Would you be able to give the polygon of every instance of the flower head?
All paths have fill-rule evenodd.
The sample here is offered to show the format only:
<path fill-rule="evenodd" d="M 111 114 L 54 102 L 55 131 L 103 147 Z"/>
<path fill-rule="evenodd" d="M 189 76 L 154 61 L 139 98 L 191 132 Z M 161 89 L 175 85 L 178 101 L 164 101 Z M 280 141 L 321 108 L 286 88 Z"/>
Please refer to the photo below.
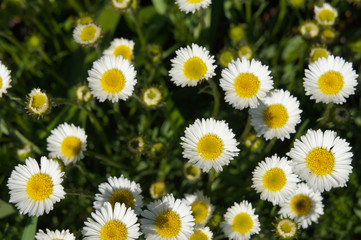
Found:
<path fill-rule="evenodd" d="M 294 221 L 293 220 L 288 218 L 283 218 L 285 219 L 278 219 L 276 224 L 274 224 L 275 228 L 276 235 L 281 239 L 291 239 L 295 238 L 299 231 L 298 228 L 298 224 Z"/>
<path fill-rule="evenodd" d="M 48 229 L 46 229 L 46 233 L 42 230 L 41 229 L 36 233 L 35 238 L 37 240 L 57 240 L 55 239 L 64 240 L 75 240 L 75 236 L 68 230 L 64 230 L 60 231 L 58 230 L 52 231 Z"/>
<path fill-rule="evenodd" d="M 189 237 L 189 240 L 212 240 L 213 238 L 213 234 L 210 230 L 209 227 L 205 227 L 201 228 L 196 227 L 194 230 L 193 234 Z"/>
<path fill-rule="evenodd" d="M 195 13 L 195 11 L 200 9 L 202 8 L 206 8 L 211 4 L 211 0 L 176 0 L 176 4 L 178 5 L 180 10 L 186 13 L 191 13 L 189 12 Z"/>
<path fill-rule="evenodd" d="M 50 109 L 50 103 L 48 95 L 45 92 L 38 88 L 36 88 L 31 91 L 27 97 L 26 106 L 26 107 L 31 114 L 38 117 L 38 118 L 44 116 Z"/>
<path fill-rule="evenodd" d="M 77 25 L 73 31 L 73 37 L 75 41 L 79 44 L 86 46 L 93 45 L 101 38 L 101 35 L 102 31 L 100 27 L 93 23 L 90 23 L 86 24 L 81 24 Z"/>
<path fill-rule="evenodd" d="M 160 89 L 156 87 L 148 87 L 150 88 L 143 89 L 141 99 L 144 104 L 148 107 L 155 107 L 159 105 L 162 99 L 162 94 Z"/>
<path fill-rule="evenodd" d="M 332 7 L 329 3 L 323 3 L 323 5 L 321 7 L 315 6 L 314 9 L 315 18 L 317 22 L 321 25 L 328 26 L 330 26 L 334 24 L 336 19 L 338 15 L 338 13 L 336 9 Z"/>
<path fill-rule="evenodd" d="M 110 55 L 108 56 L 114 55 L 115 57 L 122 56 L 123 58 L 128 60 L 131 61 L 133 57 L 133 53 L 134 43 L 132 40 L 128 40 L 124 38 L 115 38 L 111 43 L 109 48 L 105 50 L 103 54 L 106 55 Z"/>
<path fill-rule="evenodd" d="M 11 79 L 10 75 L 11 71 L 0 61 L 0 97 L 2 97 L 2 94 L 7 93 L 7 89 L 12 86 L 9 84 L 11 83 Z"/>
<path fill-rule="evenodd" d="M 203 192 L 199 191 L 197 191 L 193 194 L 185 194 L 185 202 L 189 205 L 191 206 L 192 214 L 195 219 L 195 227 L 201 227 L 205 226 L 211 217 L 214 209 L 214 206 L 210 203 L 210 199 L 206 196 L 203 195 Z"/>
<path fill-rule="evenodd" d="M 307 39 L 311 38 L 315 38 L 319 33 L 319 28 L 317 24 L 313 21 L 307 21 L 301 24 L 299 29 L 302 36 Z"/>

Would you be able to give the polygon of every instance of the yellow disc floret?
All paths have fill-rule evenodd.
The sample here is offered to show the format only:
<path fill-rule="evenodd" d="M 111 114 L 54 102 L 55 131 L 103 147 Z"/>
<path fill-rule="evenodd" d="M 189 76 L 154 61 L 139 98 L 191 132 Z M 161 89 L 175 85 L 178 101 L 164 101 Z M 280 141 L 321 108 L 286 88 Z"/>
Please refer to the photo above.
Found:
<path fill-rule="evenodd" d="M 256 95 L 258 91 L 260 86 L 260 82 L 258 78 L 252 73 L 242 73 L 235 79 L 234 86 L 237 94 L 241 97 L 246 98 L 250 98 Z"/>
<path fill-rule="evenodd" d="M 217 135 L 211 134 L 207 134 L 200 138 L 197 145 L 197 150 L 201 157 L 208 160 L 213 160 L 219 157 L 223 151 L 224 146 L 222 141 Z"/>
<path fill-rule="evenodd" d="M 201 201 L 196 201 L 191 204 L 192 215 L 193 215 L 195 219 L 195 223 L 201 223 L 206 220 L 206 219 L 208 215 L 208 208 L 207 204 Z"/>
<path fill-rule="evenodd" d="M 61 151 L 65 156 L 70 158 L 78 155 L 81 149 L 81 142 L 79 138 L 73 136 L 69 136 L 65 138 L 61 144 Z"/>
<path fill-rule="evenodd" d="M 320 77 L 318 80 L 318 85 L 320 90 L 325 94 L 330 95 L 339 93 L 339 92 L 343 87 L 344 84 L 343 77 L 339 72 L 333 71 L 329 71 L 320 76 Z"/>
<path fill-rule="evenodd" d="M 194 231 L 194 233 L 190 236 L 189 240 L 208 240 L 208 236 L 204 233 L 201 231 Z"/>
<path fill-rule="evenodd" d="M 203 60 L 201 58 L 197 57 L 193 57 L 191 58 L 190 58 L 185 62 L 183 70 L 184 71 L 184 75 L 190 80 L 197 80 L 201 78 L 205 75 L 207 71 L 207 67 Z"/>
<path fill-rule="evenodd" d="M 111 196 L 109 200 L 109 201 L 111 204 L 113 208 L 115 204 L 117 202 L 119 202 L 120 204 L 124 203 L 127 208 L 134 208 L 135 204 L 134 198 L 133 194 L 129 191 L 124 189 L 119 189 L 115 191 L 114 191 Z"/>
<path fill-rule="evenodd" d="M 327 9 L 324 9 L 320 11 L 318 15 L 319 19 L 323 22 L 329 21 L 333 21 L 335 17 L 335 13 L 331 10 Z"/>
<path fill-rule="evenodd" d="M 96 29 L 93 25 L 88 25 L 84 27 L 80 35 L 80 39 L 83 41 L 89 41 L 94 39 L 95 35 L 97 30 Z"/>
<path fill-rule="evenodd" d="M 53 184 L 52 180 L 50 176 L 46 174 L 39 173 L 34 175 L 28 180 L 28 181 L 26 185 L 26 192 L 27 194 L 32 200 L 39 201 L 49 198 L 49 197 L 53 192 Z"/>
<path fill-rule="evenodd" d="M 334 155 L 329 150 L 321 148 L 315 148 L 309 152 L 306 158 L 306 162 L 307 166 L 312 172 L 313 173 L 319 176 L 324 176 L 322 175 L 330 174 L 333 170 L 335 163 Z"/>
<path fill-rule="evenodd" d="M 123 74 L 120 70 L 116 69 L 113 69 L 106 71 L 103 75 L 101 79 L 101 85 L 104 91 L 108 92 L 109 93 L 117 93 L 121 91 L 124 88 L 125 84 L 125 78 Z"/>
<path fill-rule="evenodd" d="M 286 182 L 286 176 L 283 170 L 279 168 L 273 168 L 269 170 L 268 170 L 263 177 L 263 183 L 265 188 L 270 191 L 278 191 L 282 189 L 285 186 Z"/>
<path fill-rule="evenodd" d="M 180 218 L 178 214 L 170 210 L 167 210 L 157 216 L 155 220 L 155 226 L 157 233 L 163 237 L 168 238 L 172 238 L 177 236 L 181 228 L 181 222 Z"/>
<path fill-rule="evenodd" d="M 272 104 L 267 107 L 264 112 L 264 121 L 267 126 L 271 128 L 280 128 L 284 126 L 287 122 L 289 117 L 287 110 L 282 104 Z"/>
<path fill-rule="evenodd" d="M 238 213 L 240 214 L 236 215 L 233 221 L 232 226 L 233 230 L 239 233 L 244 234 L 249 232 L 253 227 L 253 221 L 250 215 L 246 213 Z"/>
<path fill-rule="evenodd" d="M 116 47 L 113 53 L 116 57 L 120 56 L 121 55 L 124 59 L 131 60 L 132 56 L 132 52 L 130 48 L 128 47 L 130 46 L 125 45 L 121 45 L 117 47 Z"/>
<path fill-rule="evenodd" d="M 127 228 L 124 223 L 121 222 L 117 220 L 110 220 L 103 226 L 100 232 L 100 239 L 103 240 L 126 240 L 127 238 L 128 233 Z"/>
<path fill-rule="evenodd" d="M 301 194 L 297 194 L 299 195 L 295 195 L 291 200 L 290 205 L 292 211 L 298 215 L 301 216 L 308 214 L 310 212 L 311 208 L 312 207 L 310 198 L 308 196 Z"/>
<path fill-rule="evenodd" d="M 32 97 L 31 106 L 32 108 L 39 109 L 43 107 L 46 101 L 46 97 L 42 94 L 38 94 L 40 93 L 36 94 Z"/>

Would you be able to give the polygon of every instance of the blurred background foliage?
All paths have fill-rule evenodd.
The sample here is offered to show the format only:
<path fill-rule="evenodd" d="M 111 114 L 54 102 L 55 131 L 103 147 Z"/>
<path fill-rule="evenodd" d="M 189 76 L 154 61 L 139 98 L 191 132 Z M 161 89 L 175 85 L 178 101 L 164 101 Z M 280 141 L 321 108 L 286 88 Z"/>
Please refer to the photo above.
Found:
<path fill-rule="evenodd" d="M 360 164 L 361 122 L 360 86 L 344 106 L 351 114 L 351 120 L 345 125 L 335 124 L 331 116 L 334 107 L 312 101 L 305 94 L 302 84 L 304 69 L 308 67 L 310 48 L 317 45 L 325 46 L 333 54 L 352 62 L 357 73 L 361 74 L 361 26 L 360 1 L 332 0 L 332 5 L 338 9 L 339 17 L 335 25 L 336 37 L 330 42 L 317 37 L 311 41 L 300 36 L 299 27 L 304 21 L 313 19 L 313 6 L 323 1 L 213 0 L 209 8 L 192 14 L 184 14 L 172 0 L 137 1 L 135 11 L 118 11 L 111 6 L 110 1 L 90 0 L 2 0 L 0 4 L 0 60 L 11 70 L 12 83 L 7 95 L 0 98 L 0 187 L 0 239 L 19 239 L 21 235 L 30 236 L 35 229 L 69 229 L 80 239 L 82 225 L 92 210 L 92 198 L 97 191 L 98 184 L 105 182 L 108 176 L 125 176 L 141 184 L 145 205 L 151 201 L 149 186 L 156 181 L 165 181 L 168 192 L 180 198 L 199 189 L 207 192 L 216 208 L 215 214 L 210 224 L 217 240 L 225 238 L 218 225 L 226 209 L 235 203 L 246 199 L 251 202 L 260 218 L 261 232 L 252 239 L 274 239 L 273 225 L 278 209 L 268 202 L 260 200 L 259 195 L 251 187 L 251 173 L 260 160 L 275 153 L 282 157 L 288 152 L 294 140 L 304 134 L 308 128 L 332 129 L 353 146 L 353 170 L 347 187 L 336 189 L 323 193 L 325 210 L 318 223 L 301 232 L 299 239 L 361 239 L 361 168 Z M 299 99 L 302 112 L 302 121 L 297 127 L 297 132 L 288 140 L 267 142 L 261 139 L 252 139 L 253 129 L 245 129 L 248 116 L 248 110 L 237 111 L 223 101 L 223 93 L 218 86 L 219 96 L 215 96 L 207 81 L 194 88 L 176 87 L 169 79 L 170 59 L 175 56 L 175 50 L 194 42 L 204 46 L 222 62 L 237 57 L 238 48 L 246 45 L 252 49 L 254 57 L 270 67 L 276 88 L 287 89 Z M 18 150 L 30 144 L 32 157 L 47 156 L 46 140 L 52 129 L 64 122 L 72 123 L 85 129 L 88 136 L 87 156 L 75 165 L 66 168 L 66 176 L 63 184 L 68 194 L 65 199 L 55 205 L 53 211 L 36 219 L 21 215 L 8 202 L 9 196 L 6 184 L 11 172 L 17 164 L 24 162 L 24 158 L 18 155 Z M 227 121 L 238 139 L 241 152 L 222 172 L 217 174 L 210 191 L 207 187 L 209 175 L 203 173 L 199 181 L 191 182 L 185 179 L 183 167 L 186 160 L 182 158 L 180 140 L 185 128 L 197 118 L 207 118 L 212 115 L 215 101 L 215 97 L 220 99 L 220 107 L 216 119 Z M 134 65 L 137 71 L 138 82 L 132 97 L 126 101 L 114 104 L 108 102 L 101 103 L 93 99 L 87 103 L 77 102 L 74 89 L 81 84 L 86 84 L 87 72 L 115 37 L 123 37 L 135 41 Z M 50 114 L 39 120 L 27 114 L 24 105 L 26 96 L 32 88 L 42 88 L 55 99 L 64 99 L 63 104 L 54 105 Z M 78 18 L 89 14 L 103 30 L 103 36 L 97 47 L 81 47 L 73 41 L 72 32 Z M 147 108 L 140 100 L 141 90 L 152 85 L 160 87 L 164 98 L 161 105 L 156 108 Z M 135 154 L 128 150 L 128 142 L 139 135 L 145 140 L 145 151 Z M 217 74 L 213 79 L 218 84 L 222 68 L 218 63 Z M 240 30 L 230 31 L 233 26 L 241 26 Z M 226 50 L 230 51 L 227 57 L 221 54 Z M 304 2 L 300 7 L 294 5 Z"/>

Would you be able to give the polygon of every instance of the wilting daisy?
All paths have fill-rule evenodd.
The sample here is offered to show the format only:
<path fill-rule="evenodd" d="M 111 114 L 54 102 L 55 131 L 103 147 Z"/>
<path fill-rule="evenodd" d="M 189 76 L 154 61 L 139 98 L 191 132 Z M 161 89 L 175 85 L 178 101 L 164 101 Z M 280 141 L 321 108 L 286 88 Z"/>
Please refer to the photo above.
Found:
<path fill-rule="evenodd" d="M 210 199 L 202 194 L 204 193 L 200 191 L 197 191 L 193 194 L 185 194 L 185 202 L 189 205 L 191 206 L 192 214 L 195 219 L 195 227 L 202 227 L 206 225 L 212 215 L 214 208 L 214 206 L 210 203 Z"/>
<path fill-rule="evenodd" d="M 150 87 L 143 90 L 142 93 L 141 99 L 144 104 L 148 107 L 154 107 L 158 105 L 161 101 L 162 99 L 162 94 L 159 88 L 155 87 Z"/>
<path fill-rule="evenodd" d="M 294 220 L 298 223 L 305 229 L 313 222 L 317 222 L 320 215 L 323 215 L 323 210 L 322 197 L 320 192 L 315 192 L 311 189 L 304 183 L 300 183 L 297 188 L 291 196 L 285 202 L 281 204 L 281 208 L 279 212 L 283 217 L 289 217 Z"/>
<path fill-rule="evenodd" d="M 249 202 L 244 200 L 240 203 L 235 203 L 232 207 L 228 208 L 226 213 L 224 216 L 224 220 L 221 224 L 222 229 L 225 234 L 229 239 L 244 240 L 250 239 L 251 235 L 259 233 L 260 229 L 260 224 L 258 219 L 258 215 L 254 214 L 255 210 Z"/>
<path fill-rule="evenodd" d="M 193 232 L 194 219 L 191 213 L 191 207 L 183 202 L 179 199 L 175 199 L 172 194 L 165 195 L 161 200 L 157 200 L 148 204 L 147 209 L 142 212 L 143 218 L 140 219 L 141 223 L 141 227 L 146 239 L 153 240 L 165 240 L 188 239 Z"/>
<path fill-rule="evenodd" d="M 76 239 L 74 235 L 67 230 L 58 231 L 60 230 L 58 230 L 52 231 L 48 229 L 46 229 L 46 233 L 42 230 L 40 230 L 36 233 L 35 238 L 37 240 L 74 240 Z"/>
<path fill-rule="evenodd" d="M 306 181 L 308 185 L 316 191 L 324 192 L 324 190 L 328 191 L 334 187 L 344 187 L 349 178 L 349 174 L 351 173 L 352 169 L 351 163 L 353 154 L 348 142 L 338 137 L 336 132 L 329 130 L 323 132 L 320 130 L 315 131 L 310 129 L 306 132 L 306 135 L 301 137 L 301 140 L 296 140 L 293 147 L 287 155 L 292 159 L 291 164 L 296 174 L 300 175 L 300 178 Z"/>
<path fill-rule="evenodd" d="M 319 7 L 316 5 L 315 4 L 314 10 L 315 18 L 317 22 L 321 25 L 324 25 L 329 26 L 334 24 L 336 19 L 338 15 L 338 13 L 336 9 L 332 7 L 329 3 L 322 3 L 324 4 L 320 7 Z"/>
<path fill-rule="evenodd" d="M 176 4 L 179 6 L 180 10 L 186 13 L 191 13 L 189 12 L 195 13 L 195 11 L 200 9 L 202 8 L 206 8 L 211 4 L 211 0 L 176 0 Z"/>
<path fill-rule="evenodd" d="M 83 228 L 82 233 L 84 236 L 84 240 L 103 239 L 123 239 L 130 240 L 137 239 L 142 234 L 139 230 L 139 223 L 137 223 L 138 218 L 132 209 L 126 208 L 124 204 L 116 203 L 114 207 L 107 201 L 101 209 L 91 213 L 92 218 L 88 218 Z"/>
<path fill-rule="evenodd" d="M 122 10 L 127 9 L 129 7 L 132 0 L 112 0 L 112 5 L 116 8 Z"/>
<path fill-rule="evenodd" d="M 165 183 L 162 181 L 157 181 L 159 182 L 152 183 L 149 189 L 149 192 L 151 196 L 153 199 L 157 199 L 166 195 L 167 193 L 167 189 Z"/>
<path fill-rule="evenodd" d="M 181 137 L 183 150 L 183 157 L 189 159 L 189 162 L 194 164 L 205 172 L 207 172 L 213 167 L 216 171 L 222 171 L 224 165 L 228 165 L 230 161 L 236 156 L 238 156 L 239 149 L 237 147 L 237 142 L 234 137 L 236 137 L 225 121 L 219 121 L 212 118 L 200 120 L 198 118 L 193 124 L 186 128 L 184 137 Z"/>
<path fill-rule="evenodd" d="M 141 191 L 142 191 L 140 185 L 133 181 L 129 180 L 122 175 L 119 178 L 115 177 L 109 177 L 107 182 L 101 183 L 98 188 L 100 193 L 95 194 L 95 200 L 93 204 L 95 209 L 99 209 L 103 206 L 105 202 L 110 202 L 113 208 L 116 203 L 124 204 L 128 208 L 134 209 L 135 213 L 139 214 L 143 205 Z"/>
<path fill-rule="evenodd" d="M 252 179 L 253 183 L 252 187 L 259 193 L 261 193 L 261 199 L 270 201 L 275 205 L 284 202 L 286 198 L 290 196 L 293 192 L 299 180 L 296 175 L 292 173 L 292 168 L 289 164 L 289 162 L 285 156 L 281 158 L 274 154 L 271 158 L 266 158 L 265 161 L 260 162 L 256 168 L 253 172 L 253 177 Z"/>
<path fill-rule="evenodd" d="M 0 97 L 2 97 L 2 94 L 7 93 L 7 89 L 10 87 L 11 79 L 10 74 L 11 72 L 5 65 L 4 66 L 0 60 Z"/>
<path fill-rule="evenodd" d="M 266 140 L 273 139 L 271 138 L 275 137 L 282 140 L 290 138 L 290 133 L 295 133 L 295 126 L 301 121 L 300 117 L 300 113 L 303 111 L 299 109 L 299 101 L 294 97 L 286 90 L 276 90 L 270 93 L 257 108 L 249 109 L 249 112 L 252 118 L 251 120 L 251 124 L 255 129 L 257 133 L 257 137 L 263 135 Z"/>
<path fill-rule="evenodd" d="M 84 45 L 92 45 L 94 44 L 100 39 L 101 35 L 101 28 L 93 23 L 88 23 L 90 24 L 81 24 L 77 25 L 75 29 L 73 31 L 73 37 L 75 41 L 79 44 Z"/>
<path fill-rule="evenodd" d="M 51 131 L 51 135 L 47 139 L 47 149 L 50 153 L 49 152 L 50 157 L 59 158 L 64 161 L 64 164 L 67 165 L 73 162 L 74 163 L 79 160 L 85 158 L 83 153 L 86 149 L 87 143 L 87 136 L 82 128 L 74 126 L 73 124 L 69 125 L 68 123 L 63 123 L 56 128 Z"/>
<path fill-rule="evenodd" d="M 225 92 L 225 101 L 232 105 L 235 108 L 241 110 L 248 107 L 253 108 L 257 107 L 259 103 L 259 100 L 263 100 L 270 89 L 271 90 L 273 87 L 273 81 L 267 66 L 262 64 L 261 62 L 254 59 L 250 61 L 245 58 L 239 59 L 230 63 L 226 69 L 222 70 L 222 77 L 220 80 L 220 85 Z"/>
<path fill-rule="evenodd" d="M 89 87 L 92 93 L 100 102 L 104 102 L 106 100 L 110 100 L 114 103 L 120 100 L 125 100 L 133 94 L 134 86 L 137 82 L 136 77 L 136 72 L 133 65 L 127 60 L 122 58 L 121 56 L 117 57 L 113 56 L 104 56 L 93 63 L 92 69 L 88 71 L 89 76 L 87 79 L 89 83 Z"/>
<path fill-rule="evenodd" d="M 176 57 L 171 60 L 172 64 L 172 68 L 169 72 L 172 81 L 178 86 L 195 86 L 202 80 L 207 80 L 215 75 L 215 71 L 216 65 L 212 64 L 215 62 L 214 56 L 209 56 L 209 51 L 204 48 L 193 43 L 191 47 L 181 48 L 176 51 Z"/>
<path fill-rule="evenodd" d="M 106 55 L 113 55 L 116 57 L 121 56 L 125 59 L 129 60 L 130 61 L 133 57 L 133 53 L 134 43 L 132 40 L 128 40 L 124 38 L 115 38 L 111 43 L 109 48 L 105 50 L 103 54 Z"/>
<path fill-rule="evenodd" d="M 308 69 L 305 69 L 305 75 L 303 85 L 306 91 L 306 95 L 310 95 L 310 98 L 316 100 L 316 102 L 330 103 L 331 102 L 339 104 L 346 102 L 346 98 L 355 93 L 355 88 L 357 84 L 357 79 L 358 75 L 352 67 L 352 63 L 346 62 L 343 58 L 330 55 L 326 58 L 321 58 L 313 63 L 309 64 Z"/>
<path fill-rule="evenodd" d="M 10 198 L 9 202 L 14 203 L 19 210 L 21 214 L 29 214 L 29 216 L 41 216 L 45 213 L 49 213 L 53 208 L 54 203 L 58 202 L 62 199 L 64 199 L 65 193 L 61 184 L 63 180 L 62 177 L 65 173 L 60 171 L 59 165 L 56 161 L 50 160 L 43 156 L 41 159 L 40 168 L 35 159 L 29 157 L 25 161 L 25 165 L 18 165 L 12 172 L 7 185 L 10 191 Z"/>
<path fill-rule="evenodd" d="M 202 228 L 195 228 L 193 233 L 189 238 L 189 240 L 212 240 L 213 238 L 213 234 L 210 230 L 209 227 L 206 227 Z"/>
<path fill-rule="evenodd" d="M 330 54 L 330 53 L 326 48 L 322 47 L 313 47 L 310 52 L 309 59 L 310 57 L 310 62 L 312 63 L 323 57 L 327 58 Z"/>
<path fill-rule="evenodd" d="M 44 115 L 50 108 L 48 95 L 45 92 L 38 88 L 36 88 L 31 91 L 27 97 L 26 106 L 26 107 L 31 114 L 35 116 L 40 117 Z"/>
<path fill-rule="evenodd" d="M 275 230 L 277 236 L 282 239 L 292 239 L 296 236 L 299 231 L 298 230 L 298 224 L 294 221 L 293 220 L 288 218 L 283 218 L 285 219 L 278 219 L 277 223 L 275 224 L 274 225 L 276 229 Z"/>

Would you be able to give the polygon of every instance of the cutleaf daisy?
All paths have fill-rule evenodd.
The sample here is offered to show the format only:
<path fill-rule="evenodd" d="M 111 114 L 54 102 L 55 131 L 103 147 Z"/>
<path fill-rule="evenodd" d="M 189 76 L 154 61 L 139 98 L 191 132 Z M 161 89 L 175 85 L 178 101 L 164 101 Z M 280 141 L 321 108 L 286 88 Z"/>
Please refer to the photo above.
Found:
<path fill-rule="evenodd" d="M 210 203 L 210 199 L 208 197 L 203 195 L 203 192 L 199 191 L 197 191 L 193 194 L 185 194 L 185 202 L 189 205 L 191 206 L 192 214 L 195 219 L 195 227 L 202 227 L 206 225 L 212 215 L 214 208 L 214 206 Z"/>
<path fill-rule="evenodd" d="M 31 91 L 27 97 L 26 106 L 26 107 L 31 114 L 38 117 L 38 118 L 42 116 L 47 113 L 50 109 L 49 98 L 47 94 L 45 92 L 38 88 L 36 88 Z"/>
<path fill-rule="evenodd" d="M 334 24 L 336 19 L 338 15 L 338 13 L 336 9 L 332 7 L 329 3 L 322 3 L 324 4 L 320 7 L 319 7 L 316 5 L 315 4 L 314 10 L 315 18 L 317 22 L 321 25 L 328 26 L 330 26 Z"/>
<path fill-rule="evenodd" d="M 116 38 L 111 42 L 110 47 L 103 52 L 104 55 L 113 55 L 116 57 L 121 56 L 125 59 L 129 60 L 130 61 L 133 57 L 133 53 L 134 43 L 132 40 L 128 40 L 124 38 Z"/>
<path fill-rule="evenodd" d="M 74 235 L 68 230 L 64 230 L 60 231 L 58 230 L 52 231 L 48 229 L 46 229 L 46 233 L 42 230 L 41 229 L 36 233 L 35 238 L 37 240 L 74 240 L 76 239 Z"/>
<path fill-rule="evenodd" d="M 77 25 L 75 29 L 73 31 L 73 37 L 76 42 L 80 44 L 85 46 L 88 45 L 92 45 L 94 44 L 100 39 L 101 35 L 101 28 L 95 24 L 93 23 L 89 23 L 87 24 L 81 24 Z"/>
<path fill-rule="evenodd" d="M 11 79 L 10 75 L 11 71 L 0 61 L 0 96 L 1 98 L 4 93 L 7 93 L 7 89 L 12 86 L 9 84 L 11 83 Z"/>
<path fill-rule="evenodd" d="M 210 230 L 209 227 L 206 227 L 202 228 L 195 228 L 193 233 L 189 238 L 189 240 L 212 240 L 213 238 L 213 234 Z"/>
<path fill-rule="evenodd" d="M 211 0 L 176 0 L 176 4 L 178 5 L 180 10 L 186 13 L 191 13 L 189 12 L 195 13 L 195 11 L 200 9 L 202 8 L 206 8 L 211 4 Z"/>

